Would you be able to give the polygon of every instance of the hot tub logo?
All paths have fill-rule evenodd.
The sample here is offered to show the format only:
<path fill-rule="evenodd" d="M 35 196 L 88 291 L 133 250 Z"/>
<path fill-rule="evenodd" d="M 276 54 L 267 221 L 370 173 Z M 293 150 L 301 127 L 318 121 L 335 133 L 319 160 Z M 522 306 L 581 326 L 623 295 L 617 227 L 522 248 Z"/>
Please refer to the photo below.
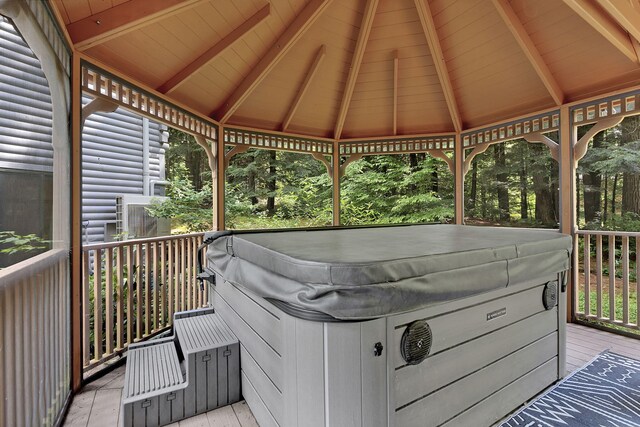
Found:
<path fill-rule="evenodd" d="M 507 312 L 506 307 L 490 312 L 491 313 L 487 313 L 486 317 L 487 321 L 489 321 L 505 315 L 506 315 Z"/>

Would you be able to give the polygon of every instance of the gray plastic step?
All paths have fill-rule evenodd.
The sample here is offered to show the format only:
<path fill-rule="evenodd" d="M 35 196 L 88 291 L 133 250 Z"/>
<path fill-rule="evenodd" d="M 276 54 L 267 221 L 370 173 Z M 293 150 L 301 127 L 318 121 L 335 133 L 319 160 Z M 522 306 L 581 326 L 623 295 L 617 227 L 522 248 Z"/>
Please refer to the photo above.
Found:
<path fill-rule="evenodd" d="M 128 350 L 122 404 L 123 426 L 138 426 L 153 427 L 168 424 L 184 418 L 184 391 L 187 387 L 186 380 L 181 371 L 180 364 L 173 337 L 129 346 Z"/>
<path fill-rule="evenodd" d="M 175 314 L 174 331 L 185 359 L 187 368 L 186 375 L 190 387 L 185 392 L 185 415 L 206 412 L 222 406 L 234 403 L 240 400 L 240 352 L 238 340 L 230 329 L 222 319 L 210 309 Z"/>

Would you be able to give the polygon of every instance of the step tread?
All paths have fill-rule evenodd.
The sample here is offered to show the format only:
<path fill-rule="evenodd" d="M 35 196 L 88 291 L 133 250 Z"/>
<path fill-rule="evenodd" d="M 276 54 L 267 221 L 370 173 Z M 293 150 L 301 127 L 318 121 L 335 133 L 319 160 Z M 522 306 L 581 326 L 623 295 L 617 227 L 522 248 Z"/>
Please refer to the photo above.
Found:
<path fill-rule="evenodd" d="M 125 386 L 123 392 L 123 398 L 129 398 L 138 396 L 149 393 L 161 392 L 163 390 L 185 383 L 185 379 L 182 374 L 176 349 L 174 342 L 165 342 L 138 348 L 133 348 L 128 351 L 125 378 Z"/>
<path fill-rule="evenodd" d="M 183 318 L 175 320 L 174 325 L 175 332 L 180 343 L 180 346 L 184 354 L 192 353 L 234 344 L 238 342 L 238 340 L 230 329 L 218 314 L 207 314 Z"/>

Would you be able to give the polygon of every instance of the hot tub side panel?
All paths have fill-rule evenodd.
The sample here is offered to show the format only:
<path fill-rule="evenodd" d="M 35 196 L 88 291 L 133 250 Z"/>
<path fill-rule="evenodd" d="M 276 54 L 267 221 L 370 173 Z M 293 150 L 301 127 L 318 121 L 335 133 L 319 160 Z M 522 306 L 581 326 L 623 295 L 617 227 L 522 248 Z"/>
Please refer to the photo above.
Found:
<path fill-rule="evenodd" d="M 218 277 L 216 286 L 211 289 L 214 307 L 224 318 L 241 341 L 241 361 L 243 394 L 261 426 L 396 426 L 467 425 L 471 422 L 489 425 L 507 414 L 564 374 L 564 346 L 565 293 L 560 293 L 559 304 L 547 311 L 542 304 L 542 290 L 547 282 L 560 279 L 560 275 L 553 274 L 483 294 L 407 313 L 371 321 L 331 323 L 313 322 L 292 317 L 244 288 L 232 285 Z M 400 340 L 406 325 L 420 319 L 426 320 L 432 329 L 433 345 L 429 357 L 419 365 L 406 365 L 400 353 Z"/>
<path fill-rule="evenodd" d="M 546 284 L 560 279 L 560 275 L 550 275 L 527 283 L 523 283 L 476 297 L 469 298 L 390 318 L 388 328 L 391 336 L 390 401 L 393 413 L 393 425 L 405 427 L 418 426 L 491 425 L 561 377 L 564 372 L 564 314 L 565 294 L 561 293 L 557 305 L 547 310 L 542 304 L 542 294 Z M 419 319 L 424 319 L 431 327 L 433 342 L 429 358 L 417 365 L 408 365 L 402 357 L 400 350 L 401 338 L 406 326 Z"/>

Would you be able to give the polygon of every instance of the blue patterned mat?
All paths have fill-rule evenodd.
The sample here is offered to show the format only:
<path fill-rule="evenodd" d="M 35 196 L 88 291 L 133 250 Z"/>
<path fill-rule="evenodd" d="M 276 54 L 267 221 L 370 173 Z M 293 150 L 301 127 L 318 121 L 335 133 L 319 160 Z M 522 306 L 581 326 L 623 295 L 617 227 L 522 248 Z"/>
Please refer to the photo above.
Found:
<path fill-rule="evenodd" d="M 640 361 L 609 352 L 604 352 L 596 357 L 591 363 L 572 374 L 554 386 L 523 409 L 501 424 L 501 427 L 640 427 Z"/>

